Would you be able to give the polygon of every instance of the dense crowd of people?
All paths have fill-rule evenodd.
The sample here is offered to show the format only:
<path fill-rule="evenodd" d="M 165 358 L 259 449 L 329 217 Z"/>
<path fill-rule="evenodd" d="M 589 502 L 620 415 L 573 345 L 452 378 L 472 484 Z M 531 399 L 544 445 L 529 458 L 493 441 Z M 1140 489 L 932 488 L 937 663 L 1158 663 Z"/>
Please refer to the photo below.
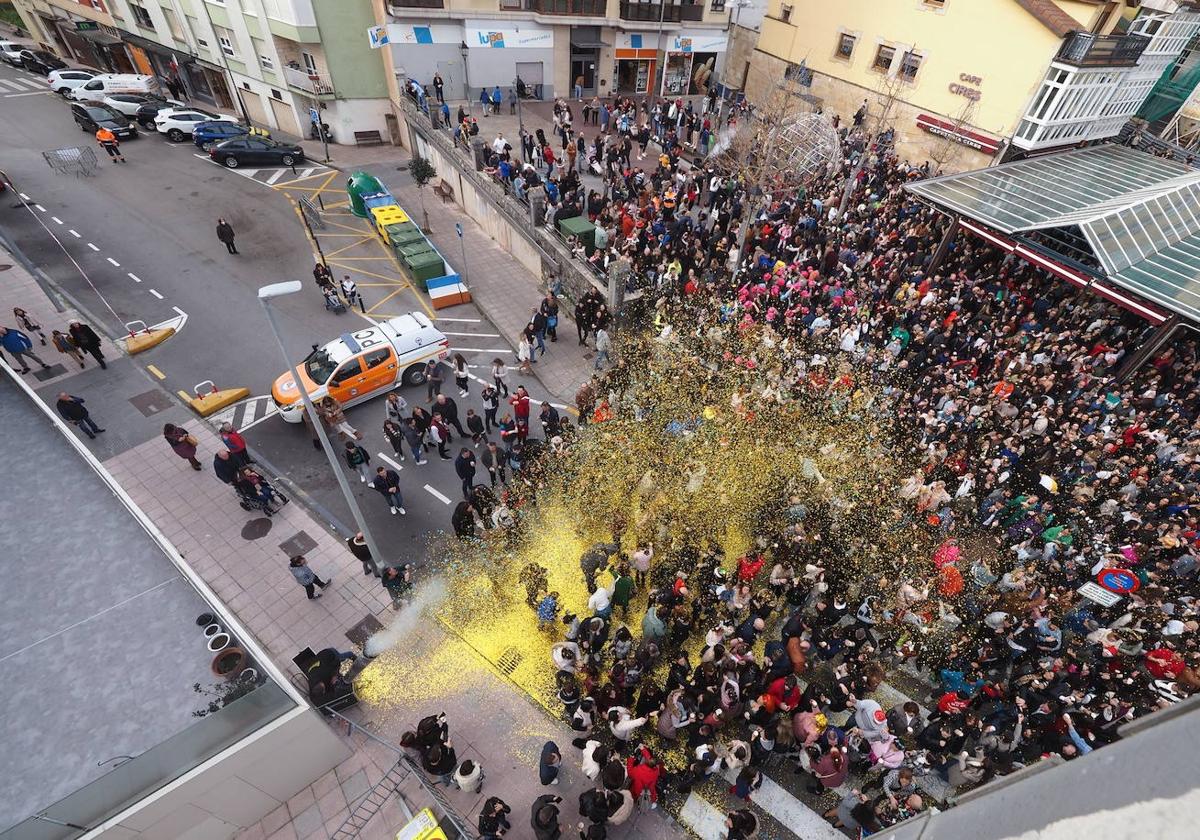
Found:
<path fill-rule="evenodd" d="M 552 652 L 561 700 L 596 794 L 580 804 L 586 835 L 623 812 L 636 767 L 659 762 L 655 750 L 682 748 L 686 767 L 655 778 L 648 801 L 666 786 L 684 791 L 717 775 L 734 777 L 731 797 L 752 800 L 765 768 L 793 762 L 839 827 L 875 832 L 937 801 L 1051 755 L 1070 760 L 1120 738 L 1120 726 L 1200 690 L 1196 592 L 1200 466 L 1195 341 L 1179 339 L 1127 376 L 1122 366 L 1149 330 L 1137 317 L 963 234 L 940 249 L 945 223 L 902 189 L 905 183 L 931 174 L 872 140 L 859 117 L 840 130 L 845 158 L 838 170 L 786 194 L 763 192 L 731 172 L 685 162 L 688 136 L 681 107 L 645 116 L 635 104 L 618 102 L 590 144 L 562 132 L 564 155 L 536 157 L 542 134 L 522 165 L 504 143 L 492 148 L 494 170 L 517 192 L 544 189 L 556 219 L 584 215 L 597 224 L 596 242 L 579 253 L 601 271 L 621 257 L 658 297 L 654 330 L 700 332 L 714 323 L 769 330 L 796 351 L 739 401 L 821 397 L 863 384 L 879 394 L 871 409 L 913 471 L 880 507 L 885 528 L 920 528 L 938 546 L 918 569 L 898 561 L 863 579 L 845 575 L 801 504 L 791 504 L 786 534 L 759 534 L 759 548 L 735 560 L 713 545 L 696 545 L 660 558 L 649 543 L 623 555 L 616 542 L 594 546 L 580 560 L 591 597 L 586 615 L 563 614 L 534 569 L 529 601 L 543 627 L 564 629 Z M 898 669 L 927 681 L 927 694 L 885 709 L 870 696 Z M 755 812 L 739 808 L 726 821 L 730 838 L 753 836 Z M 584 188 L 577 168 L 594 163 L 604 189 Z M 644 614 L 626 615 L 635 594 L 648 596 Z M 663 151 L 648 154 L 647 124 Z M 705 639 L 698 658 L 686 648 L 698 635 Z M 664 682 L 651 676 L 660 663 L 670 663 Z M 584 417 L 598 389 L 588 385 Z"/>

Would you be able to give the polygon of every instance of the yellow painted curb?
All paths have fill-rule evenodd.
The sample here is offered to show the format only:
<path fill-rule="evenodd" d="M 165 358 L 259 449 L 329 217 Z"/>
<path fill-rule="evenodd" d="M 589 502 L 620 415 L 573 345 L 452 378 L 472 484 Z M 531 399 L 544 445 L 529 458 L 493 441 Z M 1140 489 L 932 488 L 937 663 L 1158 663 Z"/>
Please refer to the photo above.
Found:
<path fill-rule="evenodd" d="M 247 398 L 251 392 L 246 388 L 233 388 L 220 390 L 197 397 L 193 397 L 188 400 L 189 406 L 202 417 L 206 417 L 221 409 Z"/>
<path fill-rule="evenodd" d="M 131 355 L 142 352 L 156 346 L 175 334 L 174 326 L 160 329 L 153 329 L 124 339 L 127 352 Z"/>

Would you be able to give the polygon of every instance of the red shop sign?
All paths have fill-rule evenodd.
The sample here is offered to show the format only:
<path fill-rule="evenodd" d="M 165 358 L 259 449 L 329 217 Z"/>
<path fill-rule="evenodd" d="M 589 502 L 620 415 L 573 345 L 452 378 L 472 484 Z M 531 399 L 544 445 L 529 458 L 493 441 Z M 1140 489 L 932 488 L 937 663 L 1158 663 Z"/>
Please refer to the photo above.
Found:
<path fill-rule="evenodd" d="M 948 138 L 953 141 L 981 151 L 987 154 L 995 154 L 1000 148 L 1001 144 L 1000 140 L 968 129 L 964 126 L 957 126 L 952 122 L 926 114 L 919 114 L 916 123 L 918 127 L 930 133 Z"/>

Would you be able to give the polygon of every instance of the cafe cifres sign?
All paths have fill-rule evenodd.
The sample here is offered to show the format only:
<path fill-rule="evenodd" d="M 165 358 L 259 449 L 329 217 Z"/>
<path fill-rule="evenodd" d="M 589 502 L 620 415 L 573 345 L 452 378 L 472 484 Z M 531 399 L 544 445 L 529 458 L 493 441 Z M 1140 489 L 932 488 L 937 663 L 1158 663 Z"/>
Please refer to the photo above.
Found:
<path fill-rule="evenodd" d="M 982 94 L 980 88 L 982 81 L 981 77 L 976 76 L 965 73 L 960 73 L 958 82 L 954 82 L 949 85 L 949 91 L 953 94 L 961 96 L 973 101 L 977 101 L 981 99 Z"/>

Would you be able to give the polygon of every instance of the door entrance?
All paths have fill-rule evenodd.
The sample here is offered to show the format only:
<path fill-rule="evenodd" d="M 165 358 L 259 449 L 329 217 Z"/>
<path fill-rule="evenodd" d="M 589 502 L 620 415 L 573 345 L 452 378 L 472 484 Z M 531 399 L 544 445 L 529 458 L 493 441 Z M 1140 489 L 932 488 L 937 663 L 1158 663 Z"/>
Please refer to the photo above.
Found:
<path fill-rule="evenodd" d="M 582 76 L 582 95 L 586 97 L 596 94 L 597 74 L 596 75 L 597 58 L 596 51 L 588 53 L 573 53 L 571 61 L 571 77 L 569 81 L 571 86 L 570 96 L 576 96 L 576 86 Z"/>

